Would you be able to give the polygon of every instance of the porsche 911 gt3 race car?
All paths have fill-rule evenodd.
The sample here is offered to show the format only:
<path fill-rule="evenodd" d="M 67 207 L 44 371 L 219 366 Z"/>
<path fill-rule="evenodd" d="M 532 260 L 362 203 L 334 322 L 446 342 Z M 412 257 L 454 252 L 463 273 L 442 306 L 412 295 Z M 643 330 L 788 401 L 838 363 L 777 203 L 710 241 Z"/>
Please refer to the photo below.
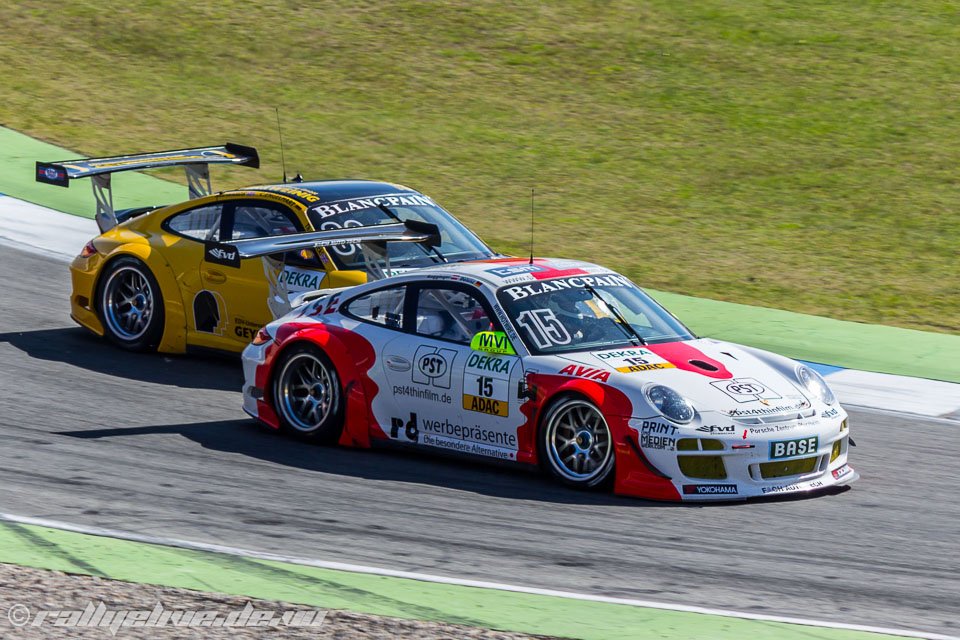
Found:
<path fill-rule="evenodd" d="M 616 493 L 662 500 L 730 500 L 785 493 L 807 492 L 852 482 L 859 476 L 846 462 L 850 443 L 847 415 L 821 377 L 805 365 L 765 351 L 697 337 L 624 276 L 587 262 L 546 259 L 527 261 L 509 258 L 431 267 L 367 284 L 321 294 L 260 330 L 243 353 L 245 411 L 269 427 L 304 437 L 355 447 L 393 444 L 539 466 L 564 484 L 584 488 L 611 485 Z"/>
<path fill-rule="evenodd" d="M 37 164 L 36 180 L 64 187 L 77 178 L 92 178 L 101 235 L 89 242 L 72 263 L 71 316 L 81 325 L 125 348 L 178 353 L 193 347 L 239 352 L 262 325 L 290 310 L 292 298 L 307 291 L 355 284 L 431 264 L 490 257 L 494 254 L 481 240 L 427 196 L 403 186 L 365 180 L 340 180 L 263 185 L 211 194 L 208 164 L 228 164 L 259 167 L 256 149 L 228 143 L 224 146 Z M 179 204 L 114 211 L 110 186 L 111 173 L 178 165 L 186 168 L 190 200 Z M 271 253 L 238 253 L 233 242 L 265 238 Z M 302 236 L 310 236 L 315 242 L 296 242 Z M 382 272 L 383 257 L 389 264 L 387 273 Z M 437 235 L 437 243 L 423 242 Z"/>

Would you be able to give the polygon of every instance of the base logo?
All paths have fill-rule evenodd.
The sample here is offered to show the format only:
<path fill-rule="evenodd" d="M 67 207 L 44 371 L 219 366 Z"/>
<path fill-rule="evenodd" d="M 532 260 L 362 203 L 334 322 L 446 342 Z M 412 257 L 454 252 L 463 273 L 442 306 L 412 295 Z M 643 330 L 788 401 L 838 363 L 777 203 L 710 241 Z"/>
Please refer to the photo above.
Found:
<path fill-rule="evenodd" d="M 696 485 L 683 485 L 683 493 L 686 495 L 734 495 L 738 494 L 738 489 L 736 484 L 698 484 Z"/>
<path fill-rule="evenodd" d="M 801 456 L 814 454 L 817 450 L 819 441 L 818 436 L 813 436 L 807 438 L 770 442 L 769 457 L 771 460 Z"/>

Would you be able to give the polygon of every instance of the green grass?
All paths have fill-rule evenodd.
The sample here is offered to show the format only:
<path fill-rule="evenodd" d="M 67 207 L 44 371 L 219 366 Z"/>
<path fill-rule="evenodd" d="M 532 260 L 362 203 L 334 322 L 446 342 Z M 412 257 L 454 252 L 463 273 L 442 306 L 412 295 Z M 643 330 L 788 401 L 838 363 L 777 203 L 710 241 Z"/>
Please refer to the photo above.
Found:
<path fill-rule="evenodd" d="M 239 169 L 217 174 L 223 187 L 278 179 L 280 172 L 273 108 L 279 105 L 284 124 L 288 172 L 300 171 L 309 178 L 370 177 L 405 183 L 432 195 L 501 251 L 526 252 L 530 186 L 537 188 L 537 253 L 587 258 L 619 269 L 651 288 L 847 319 L 953 333 L 960 333 L 960 127 L 956 92 L 960 53 L 960 14 L 951 3 L 920 0 L 889 2 L 727 0 L 714 2 L 564 0 L 556 2 L 198 2 L 135 0 L 105 9 L 100 1 L 0 3 L 0 123 L 87 154 L 101 154 L 237 141 L 259 146 L 266 162 L 259 172 Z"/>

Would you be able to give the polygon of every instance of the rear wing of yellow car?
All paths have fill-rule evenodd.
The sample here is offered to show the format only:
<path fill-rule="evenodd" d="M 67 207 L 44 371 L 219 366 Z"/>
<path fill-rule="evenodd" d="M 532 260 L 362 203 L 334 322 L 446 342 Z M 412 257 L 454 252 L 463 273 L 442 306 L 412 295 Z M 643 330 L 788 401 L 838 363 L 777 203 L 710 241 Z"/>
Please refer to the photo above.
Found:
<path fill-rule="evenodd" d="M 339 229 L 235 240 L 226 242 L 206 242 L 204 261 L 238 268 L 242 259 L 279 254 L 304 249 L 348 245 L 368 246 L 374 248 L 386 262 L 385 272 L 389 274 L 389 255 L 384 248 L 388 242 L 406 242 L 421 243 L 428 247 L 438 246 L 441 242 L 439 227 L 435 224 L 413 220 L 406 220 L 402 222 Z"/>
<path fill-rule="evenodd" d="M 212 193 L 209 172 L 209 164 L 231 164 L 256 168 L 260 166 L 259 154 L 255 148 L 228 142 L 222 146 L 194 148 L 118 156 L 69 160 L 56 162 L 36 162 L 36 181 L 69 188 L 70 179 L 91 178 L 97 206 L 96 221 L 102 233 L 117 225 L 117 215 L 113 205 L 110 176 L 116 172 L 176 166 L 184 166 L 186 173 L 190 200 Z"/>

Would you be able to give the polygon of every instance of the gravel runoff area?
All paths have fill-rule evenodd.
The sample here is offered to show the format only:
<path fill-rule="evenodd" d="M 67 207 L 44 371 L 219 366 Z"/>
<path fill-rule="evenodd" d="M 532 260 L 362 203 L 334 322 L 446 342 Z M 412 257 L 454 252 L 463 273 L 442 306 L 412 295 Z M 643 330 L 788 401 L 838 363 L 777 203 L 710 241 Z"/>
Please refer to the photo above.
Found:
<path fill-rule="evenodd" d="M 159 603 L 165 612 L 198 611 L 216 611 L 223 620 L 232 613 L 239 617 L 248 603 L 255 611 L 276 613 L 278 618 L 286 611 L 308 612 L 308 617 L 318 610 L 302 605 L 118 581 L 4 564 L 0 564 L 0 637 L 10 639 L 69 638 L 252 638 L 269 637 L 351 640 L 355 639 L 516 640 L 523 638 L 546 638 L 436 622 L 417 621 L 332 610 L 325 613 L 317 626 L 230 627 L 192 626 L 176 626 L 171 622 L 162 627 L 122 626 L 113 631 L 108 627 L 67 627 L 54 624 L 57 620 L 70 621 L 68 611 L 83 611 L 91 602 L 93 611 L 102 602 L 107 612 L 126 610 L 153 612 Z M 40 611 L 57 612 L 48 614 L 41 625 L 33 626 L 32 622 Z M 155 621 L 162 614 L 159 610 L 154 616 Z M 251 613 L 243 619 L 250 620 L 255 614 Z M 24 624 L 28 610 L 30 619 Z"/>

